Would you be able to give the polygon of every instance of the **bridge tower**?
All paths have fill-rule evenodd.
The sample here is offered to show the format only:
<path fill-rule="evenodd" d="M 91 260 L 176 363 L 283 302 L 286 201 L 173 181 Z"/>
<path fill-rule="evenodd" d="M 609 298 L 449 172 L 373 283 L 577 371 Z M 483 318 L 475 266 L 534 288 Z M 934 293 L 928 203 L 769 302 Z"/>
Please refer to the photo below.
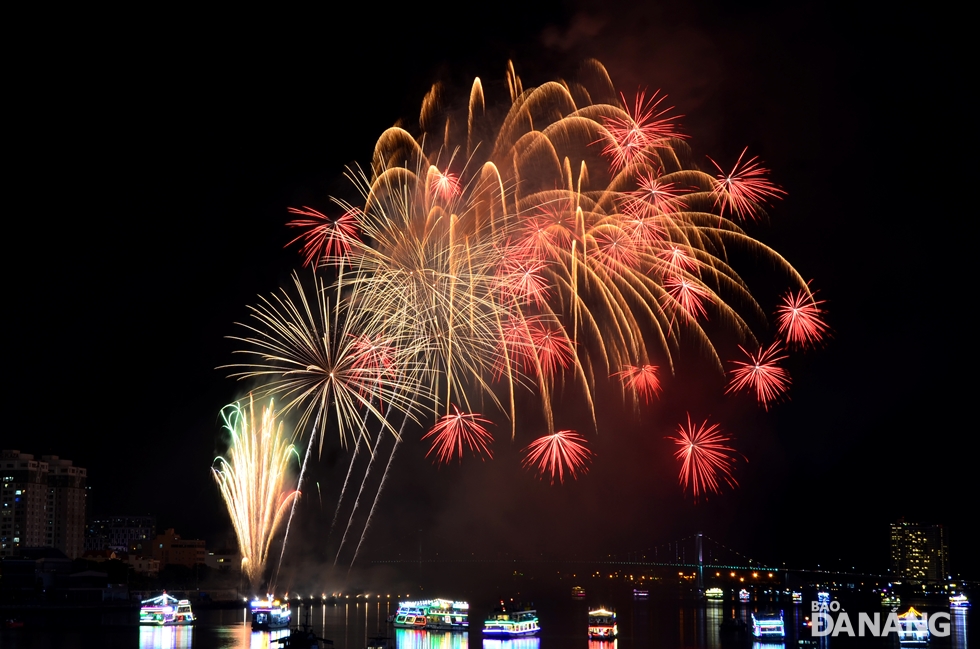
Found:
<path fill-rule="evenodd" d="M 695 536 L 698 566 L 697 575 L 697 587 L 699 596 L 704 595 L 703 568 L 703 534 L 699 532 Z"/>

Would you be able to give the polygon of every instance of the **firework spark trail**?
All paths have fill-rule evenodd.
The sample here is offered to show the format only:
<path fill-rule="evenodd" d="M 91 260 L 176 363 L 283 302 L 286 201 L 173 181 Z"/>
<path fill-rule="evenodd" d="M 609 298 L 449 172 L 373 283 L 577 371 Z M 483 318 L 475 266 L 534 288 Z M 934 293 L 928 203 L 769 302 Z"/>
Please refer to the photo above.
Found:
<path fill-rule="evenodd" d="M 227 507 L 237 536 L 242 559 L 242 569 L 253 591 L 257 589 L 264 573 L 271 541 L 289 506 L 298 496 L 297 489 L 287 494 L 285 486 L 290 460 L 296 449 L 285 440 L 282 424 L 277 422 L 273 405 L 263 408 L 261 420 L 257 422 L 254 415 L 254 405 L 250 396 L 247 414 L 238 403 L 227 406 L 220 412 L 232 439 L 226 457 L 217 457 L 211 471 Z"/>
<path fill-rule="evenodd" d="M 292 521 L 295 514 L 297 505 L 301 496 L 304 477 L 314 441 L 316 439 L 317 425 L 319 422 L 319 414 L 314 422 L 309 441 L 303 459 L 297 483 L 297 496 L 293 498 L 282 543 L 280 555 L 277 566 L 270 584 L 270 592 L 275 592 L 276 586 L 284 555 L 288 539 Z"/>
<path fill-rule="evenodd" d="M 724 483 L 733 488 L 739 486 L 732 475 L 735 461 L 733 455 L 736 451 L 726 444 L 731 438 L 722 433 L 718 424 L 708 425 L 707 420 L 697 426 L 693 425 L 689 412 L 687 418 L 687 426 L 678 425 L 678 437 L 668 437 L 680 447 L 675 453 L 675 457 L 682 462 L 681 469 L 678 479 L 683 488 L 692 490 L 695 503 L 707 492 L 720 493 L 721 484 Z"/>
<path fill-rule="evenodd" d="M 348 575 L 350 574 L 350 570 L 355 562 L 365 538 L 376 507 L 385 484 L 389 470 L 399 445 L 402 439 L 401 434 L 404 428 L 407 418 L 403 422 L 395 441 L 379 486 L 367 518 L 364 527 L 349 568 Z"/>
<path fill-rule="evenodd" d="M 371 451 L 371 458 L 366 468 L 352 509 L 334 561 L 335 567 L 339 561 L 339 557 L 347 537 L 353 523 L 354 516 L 356 513 L 369 476 L 376 460 L 378 456 L 376 447 Z"/>
<path fill-rule="evenodd" d="M 356 443 L 354 449 L 345 478 L 337 503 L 328 534 L 328 538 L 332 533 L 334 528 L 342 505 L 349 481 L 351 475 L 354 467 L 354 464 L 358 456 L 362 441 L 362 436 L 359 435 Z M 366 423 L 366 419 L 367 413 L 365 413 L 365 420 L 362 425 Z"/>

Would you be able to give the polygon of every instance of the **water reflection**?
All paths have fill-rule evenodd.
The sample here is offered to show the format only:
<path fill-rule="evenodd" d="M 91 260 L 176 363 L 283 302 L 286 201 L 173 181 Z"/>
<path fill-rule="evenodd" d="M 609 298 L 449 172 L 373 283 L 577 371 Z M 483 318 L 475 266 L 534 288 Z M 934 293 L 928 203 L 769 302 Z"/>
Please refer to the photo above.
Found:
<path fill-rule="evenodd" d="M 952 611 L 950 628 L 951 626 L 952 646 L 956 649 L 964 649 L 968 647 L 967 624 L 967 610 L 963 608 L 954 608 Z"/>
<path fill-rule="evenodd" d="M 395 632 L 396 645 L 398 649 L 468 649 L 468 634 L 448 631 L 430 631 L 415 629 L 405 629 L 397 628 Z"/>
<path fill-rule="evenodd" d="M 618 639 L 608 640 L 600 640 L 590 639 L 588 645 L 588 649 L 618 649 Z"/>
<path fill-rule="evenodd" d="M 526 638 L 500 639 L 496 638 L 483 640 L 483 649 L 539 649 L 540 645 L 540 639 L 536 637 L 528 637 Z"/>
<path fill-rule="evenodd" d="M 192 648 L 193 626 L 140 626 L 139 643 L 140 649 L 188 649 Z"/>

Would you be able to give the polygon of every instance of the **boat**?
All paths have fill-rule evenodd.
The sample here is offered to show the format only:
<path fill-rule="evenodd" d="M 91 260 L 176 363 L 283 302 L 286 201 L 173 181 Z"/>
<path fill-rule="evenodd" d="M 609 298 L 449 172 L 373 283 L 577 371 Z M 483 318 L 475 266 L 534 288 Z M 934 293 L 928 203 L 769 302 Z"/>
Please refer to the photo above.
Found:
<path fill-rule="evenodd" d="M 590 640 L 610 640 L 615 639 L 618 635 L 618 630 L 616 612 L 603 608 L 588 611 L 588 635 Z"/>
<path fill-rule="evenodd" d="M 793 604 L 802 604 L 803 600 L 803 596 L 801 591 L 792 591 L 792 600 Z"/>
<path fill-rule="evenodd" d="M 721 600 L 723 597 L 723 590 L 717 587 L 713 587 L 707 589 L 704 594 L 707 600 Z"/>
<path fill-rule="evenodd" d="M 584 588 L 580 586 L 576 586 L 571 589 L 571 593 L 572 597 L 578 599 L 586 597 L 586 592 Z"/>
<path fill-rule="evenodd" d="M 162 595 L 141 601 L 139 625 L 177 626 L 194 624 L 195 619 L 189 600 L 183 599 L 179 600 L 164 591 Z"/>
<path fill-rule="evenodd" d="M 882 591 L 881 596 L 881 604 L 886 607 L 893 608 L 897 608 L 901 603 L 901 597 L 894 593 L 886 591 Z"/>
<path fill-rule="evenodd" d="M 719 631 L 724 634 L 735 634 L 733 633 L 741 634 L 747 632 L 747 626 L 744 620 L 740 618 L 726 618 L 719 626 Z"/>
<path fill-rule="evenodd" d="M 280 645 L 280 649 L 323 649 L 324 646 L 321 641 L 328 646 L 333 646 L 333 641 L 317 637 L 310 627 L 295 628 L 290 631 L 290 634 L 274 641 Z"/>
<path fill-rule="evenodd" d="M 3 624 L 3 628 L 8 629 L 23 628 L 25 623 L 21 620 L 16 618 L 10 618 L 5 620 Z"/>
<path fill-rule="evenodd" d="M 410 628 L 445 631 L 468 631 L 468 612 L 469 606 L 467 602 L 442 599 L 431 600 L 407 601 L 400 602 L 397 610 L 392 620 L 392 624 L 397 628 Z"/>
<path fill-rule="evenodd" d="M 536 611 L 529 605 L 512 602 L 508 604 L 501 600 L 500 605 L 485 619 L 483 633 L 484 637 L 500 637 L 504 638 L 520 636 L 526 636 L 536 634 L 540 629 L 539 621 Z"/>
<path fill-rule="evenodd" d="M 898 619 L 900 627 L 899 638 L 900 645 L 904 647 L 927 646 L 930 640 L 930 634 L 925 616 L 913 607 L 910 607 L 906 612 L 898 615 Z"/>
<path fill-rule="evenodd" d="M 643 589 L 633 589 L 633 598 L 637 600 L 645 600 L 649 598 L 649 590 Z"/>
<path fill-rule="evenodd" d="M 951 608 L 966 608 L 970 607 L 970 603 L 966 595 L 962 594 L 958 594 L 949 597 L 949 603 Z"/>
<path fill-rule="evenodd" d="M 747 590 L 743 588 L 738 593 L 740 603 L 741 602 L 748 602 L 750 599 L 750 595 Z"/>
<path fill-rule="evenodd" d="M 263 600 L 255 599 L 250 603 L 251 619 L 251 627 L 253 631 L 271 630 L 275 629 L 288 628 L 291 621 L 291 612 L 288 605 L 277 600 Z"/>
<path fill-rule="evenodd" d="M 752 635 L 757 638 L 764 639 L 782 639 L 786 636 L 782 610 L 778 613 L 771 612 L 763 613 L 753 613 L 751 617 L 752 623 Z"/>

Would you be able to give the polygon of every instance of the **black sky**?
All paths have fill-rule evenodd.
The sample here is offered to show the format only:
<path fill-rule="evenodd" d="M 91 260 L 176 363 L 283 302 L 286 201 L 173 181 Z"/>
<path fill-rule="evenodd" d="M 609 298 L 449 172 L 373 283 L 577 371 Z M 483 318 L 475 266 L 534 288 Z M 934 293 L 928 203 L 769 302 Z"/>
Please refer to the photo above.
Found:
<path fill-rule="evenodd" d="M 605 3 L 345 8 L 345 12 L 267 16 L 259 13 L 62 16 L 26 27 L 25 46 L 8 63 L 8 165 L 7 306 L 12 421 L 2 429 L 3 447 L 66 457 L 89 469 L 94 514 L 149 513 L 184 535 L 220 539 L 228 529 L 208 465 L 222 447 L 218 409 L 243 393 L 215 367 L 231 361 L 231 335 L 256 299 L 286 285 L 299 260 L 285 225 L 288 206 L 329 207 L 327 196 L 349 192 L 341 178 L 346 165 L 368 162 L 376 136 L 399 119 L 414 125 L 421 99 L 436 79 L 463 94 L 474 76 L 481 76 L 491 96 L 502 97 L 505 65 L 512 57 L 526 87 L 573 74 L 588 56 L 603 61 L 620 90 L 661 89 L 676 108 L 696 154 L 732 162 L 744 146 L 764 160 L 788 195 L 752 233 L 785 255 L 826 299 L 834 334 L 826 348 L 793 358 L 791 399 L 766 413 L 743 401 L 719 400 L 695 404 L 701 413 L 729 420 L 747 457 L 739 490 L 695 507 L 675 484 L 676 469 L 663 438 L 687 408 L 685 384 L 712 385 L 695 364 L 646 419 L 613 416 L 595 444 L 600 458 L 587 478 L 561 488 L 538 483 L 517 468 L 520 444 L 499 438 L 494 462 L 435 469 L 420 444 L 404 445 L 369 535 L 377 557 L 424 531 L 431 544 L 483 551 L 568 552 L 567 537 L 582 554 L 639 550 L 701 530 L 762 561 L 803 565 L 837 562 L 879 571 L 887 566 L 887 523 L 900 517 L 948 525 L 954 570 L 980 575 L 967 536 L 976 495 L 971 489 L 974 373 L 968 264 L 975 165 L 966 153 L 975 137 L 965 98 L 969 85 L 956 21 L 937 6 L 916 12 L 818 3 Z M 344 458 L 332 450 L 316 466 L 326 502 Z M 613 520 L 602 534 L 578 536 L 589 515 Z M 318 507 L 304 512 L 315 530 Z"/>

